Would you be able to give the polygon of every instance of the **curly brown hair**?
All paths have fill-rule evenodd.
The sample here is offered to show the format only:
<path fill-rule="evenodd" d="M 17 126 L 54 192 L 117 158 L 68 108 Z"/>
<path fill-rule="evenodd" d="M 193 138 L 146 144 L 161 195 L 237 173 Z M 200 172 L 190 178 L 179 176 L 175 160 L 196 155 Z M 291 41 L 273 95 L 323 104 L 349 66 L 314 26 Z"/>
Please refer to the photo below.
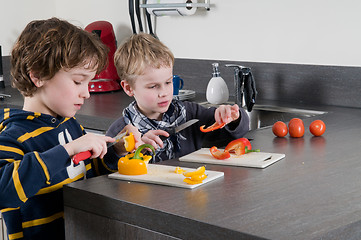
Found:
<path fill-rule="evenodd" d="M 44 20 L 36 20 L 29 23 L 20 35 L 12 50 L 11 59 L 11 63 L 12 87 L 17 88 L 23 96 L 33 96 L 37 88 L 32 81 L 29 75 L 31 70 L 37 77 L 43 80 L 50 80 L 60 69 L 70 69 L 76 67 L 84 66 L 85 64 L 90 63 L 90 67 L 100 73 L 107 65 L 108 48 L 100 41 L 99 37 L 80 28 L 66 21 L 55 18 Z"/>
<path fill-rule="evenodd" d="M 136 77 L 144 74 L 145 69 L 148 67 L 158 68 L 163 67 L 173 67 L 174 63 L 174 56 L 170 49 L 166 46 L 159 40 L 153 37 L 152 35 L 144 33 L 136 34 L 133 35 L 123 43 L 118 48 L 114 55 L 114 63 L 118 73 L 120 79 L 128 81 L 130 85 L 133 85 Z"/>

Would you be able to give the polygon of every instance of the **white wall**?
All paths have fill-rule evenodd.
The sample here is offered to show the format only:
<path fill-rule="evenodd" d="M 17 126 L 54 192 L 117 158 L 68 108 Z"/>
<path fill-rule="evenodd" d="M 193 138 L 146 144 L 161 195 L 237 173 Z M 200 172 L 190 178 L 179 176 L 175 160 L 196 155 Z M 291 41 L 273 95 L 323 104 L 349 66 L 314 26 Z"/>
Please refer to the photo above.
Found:
<path fill-rule="evenodd" d="M 29 1 L 25 0 L 16 0 L 10 1 L 0 0 L 0 44 L 2 47 L 2 54 L 8 56 L 15 41 L 21 32 L 28 22 L 35 19 L 42 19 L 52 17 L 55 13 L 55 5 L 54 1 L 42 0 L 33 0 Z"/>
<path fill-rule="evenodd" d="M 355 66 L 361 66 L 361 6 L 361 2 L 352 0 L 292 0 L 211 0 L 211 10 L 207 12 L 200 8 L 194 16 L 184 17 L 157 17 L 156 33 L 163 42 L 171 48 L 177 58 L 213 59 L 243 61 L 292 63 Z M 110 21 L 113 25 L 119 42 L 131 34 L 127 0 L 108 0 L 99 1 L 91 0 L 26 0 L 6 1 L 2 0 L 0 30 L 1 28 L 0 43 L 3 47 L 3 55 L 8 55 L 14 41 L 29 20 L 57 16 L 83 27 L 94 21 L 101 20 Z"/>

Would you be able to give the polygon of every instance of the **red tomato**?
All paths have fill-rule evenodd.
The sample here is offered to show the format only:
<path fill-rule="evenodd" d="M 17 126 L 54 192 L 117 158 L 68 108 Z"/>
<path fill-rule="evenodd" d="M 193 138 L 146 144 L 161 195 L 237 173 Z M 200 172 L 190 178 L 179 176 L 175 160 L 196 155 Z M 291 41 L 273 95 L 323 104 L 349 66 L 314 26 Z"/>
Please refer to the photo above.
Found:
<path fill-rule="evenodd" d="M 292 119 L 291 119 L 288 125 L 289 131 L 290 136 L 296 138 L 301 137 L 303 136 L 305 131 L 304 126 L 304 124 L 302 120 L 298 118 L 294 118 Z"/>
<path fill-rule="evenodd" d="M 275 136 L 276 135 L 278 137 L 285 137 L 287 135 L 288 131 L 287 125 L 283 122 L 282 121 L 278 121 L 273 125 L 272 130 Z"/>
<path fill-rule="evenodd" d="M 320 136 L 325 132 L 326 128 L 326 127 L 325 123 L 321 120 L 316 120 L 312 122 L 309 127 L 310 132 L 315 136 Z"/>

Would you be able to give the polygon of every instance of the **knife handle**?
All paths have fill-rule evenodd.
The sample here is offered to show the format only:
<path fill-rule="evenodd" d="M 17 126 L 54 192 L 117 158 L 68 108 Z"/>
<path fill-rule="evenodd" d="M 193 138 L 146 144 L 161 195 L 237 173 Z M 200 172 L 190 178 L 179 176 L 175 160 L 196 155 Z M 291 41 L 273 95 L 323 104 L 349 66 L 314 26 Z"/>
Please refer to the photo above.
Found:
<path fill-rule="evenodd" d="M 166 131 L 169 135 L 170 136 L 175 134 L 176 133 L 175 128 L 176 127 L 168 127 L 164 129 L 162 129 L 160 130 Z M 164 135 L 159 135 L 160 139 L 163 141 L 167 139 L 169 137 L 162 136 Z"/>
<path fill-rule="evenodd" d="M 81 152 L 73 156 L 72 160 L 75 165 L 79 164 L 79 162 L 87 159 L 91 157 L 91 155 L 92 155 L 90 151 L 83 151 L 85 152 Z"/>

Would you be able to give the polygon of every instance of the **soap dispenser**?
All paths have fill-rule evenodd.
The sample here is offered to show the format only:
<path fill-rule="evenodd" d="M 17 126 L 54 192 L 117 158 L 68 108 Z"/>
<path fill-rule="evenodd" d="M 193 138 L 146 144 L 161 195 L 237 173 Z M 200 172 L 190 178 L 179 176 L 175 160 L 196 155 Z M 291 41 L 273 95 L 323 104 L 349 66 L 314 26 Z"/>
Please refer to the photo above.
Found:
<path fill-rule="evenodd" d="M 227 102 L 229 98 L 229 93 L 228 88 L 225 81 L 224 80 L 220 75 L 219 69 L 219 65 L 218 63 L 214 63 L 212 64 L 213 70 L 212 77 L 209 82 L 207 87 L 206 96 L 207 101 L 212 104 L 221 104 Z"/>

